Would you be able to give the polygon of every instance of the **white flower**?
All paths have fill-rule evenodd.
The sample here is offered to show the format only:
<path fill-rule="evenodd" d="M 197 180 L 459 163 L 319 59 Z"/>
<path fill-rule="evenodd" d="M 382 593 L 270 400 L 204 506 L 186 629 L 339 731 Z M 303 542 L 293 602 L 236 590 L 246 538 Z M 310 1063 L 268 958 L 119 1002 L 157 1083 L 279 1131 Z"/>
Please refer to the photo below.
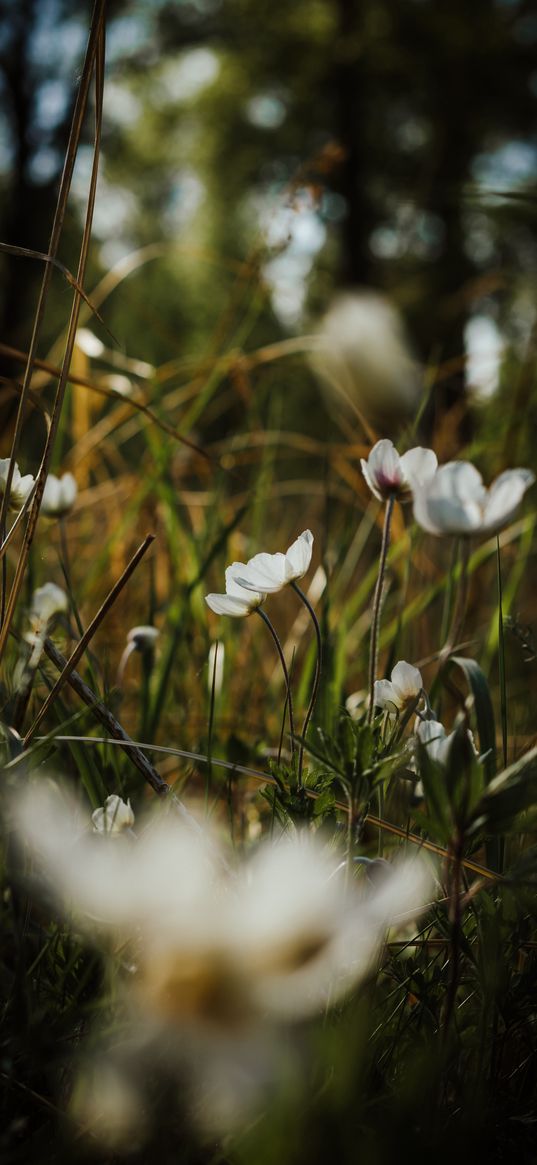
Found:
<path fill-rule="evenodd" d="M 373 706 L 392 712 L 401 711 L 417 700 L 423 688 L 422 678 L 419 669 L 403 661 L 399 661 L 391 672 L 391 681 L 385 680 L 375 681 Z"/>
<path fill-rule="evenodd" d="M 312 555 L 313 535 L 310 530 L 304 530 L 284 554 L 280 552 L 273 554 L 263 552 L 256 555 L 245 564 L 233 564 L 235 582 L 249 591 L 258 591 L 264 594 L 275 593 L 290 583 L 303 577 L 309 567 Z M 240 567 L 240 572 L 234 568 Z"/>
<path fill-rule="evenodd" d="M 151 625 L 140 625 L 131 628 L 127 634 L 127 642 L 123 652 L 118 666 L 117 681 L 118 685 L 122 685 L 125 669 L 128 661 L 133 652 L 137 651 L 148 656 L 153 652 L 160 634 L 159 630 Z"/>
<path fill-rule="evenodd" d="M 432 450 L 416 446 L 400 457 L 391 440 L 383 439 L 375 444 L 370 453 L 367 460 L 361 459 L 361 468 L 367 483 L 373 494 L 380 500 L 385 500 L 393 495 L 401 501 L 409 501 L 414 490 L 424 488 L 433 476 L 437 467 L 437 458 Z"/>
<path fill-rule="evenodd" d="M 158 629 L 151 625 L 142 625 L 131 628 L 127 634 L 127 643 L 132 644 L 134 649 L 142 652 L 154 648 L 160 633 Z"/>
<path fill-rule="evenodd" d="M 471 463 L 463 461 L 452 461 L 440 467 L 424 488 L 418 488 L 414 495 L 414 515 L 419 525 L 432 534 L 472 535 L 478 533 L 490 533 L 498 530 L 511 520 L 525 493 L 535 480 L 535 476 L 530 470 L 519 468 L 505 471 L 494 482 L 489 489 L 485 488 L 481 475 Z"/>
<path fill-rule="evenodd" d="M 420 859 L 396 861 L 375 888 L 356 881 L 346 888 L 342 864 L 311 835 L 286 836 L 265 845 L 231 877 L 226 877 L 210 837 L 187 831 L 180 819 L 167 814 L 150 822 L 138 839 L 128 839 L 125 847 L 96 845 L 92 835 L 77 834 L 72 811 L 56 790 L 38 786 L 12 804 L 17 828 L 40 859 L 49 883 L 64 904 L 71 903 L 80 922 L 90 929 L 111 925 L 125 939 L 138 939 L 139 978 L 134 984 L 149 1009 L 179 1021 L 196 1018 L 221 1026 L 253 1013 L 297 1019 L 318 1012 L 327 1001 L 338 999 L 366 974 L 389 926 L 406 923 L 427 901 L 431 879 Z M 134 820 L 131 808 L 114 795 L 92 816 L 97 832 L 118 832 L 117 822 L 130 829 Z M 219 983 L 218 993 L 208 991 Z"/>
<path fill-rule="evenodd" d="M 66 593 L 54 583 L 48 583 L 37 589 L 33 593 L 29 616 L 30 630 L 24 634 L 24 638 L 32 650 L 29 658 L 24 665 L 32 670 L 36 668 L 42 653 L 45 639 L 55 618 L 59 615 L 68 612 L 69 604 Z"/>
<path fill-rule="evenodd" d="M 370 418 L 391 424 L 413 413 L 421 395 L 419 369 L 410 352 L 401 317 L 393 304 L 375 292 L 364 290 L 338 295 L 321 322 L 317 341 L 310 362 L 324 385 L 349 406 L 357 408 Z"/>
<path fill-rule="evenodd" d="M 13 471 L 9 502 L 9 510 L 20 510 L 27 500 L 35 484 L 35 481 L 32 475 L 21 476 L 17 462 L 15 463 Z M 10 458 L 5 459 L 0 459 L 0 498 L 5 492 L 10 463 Z"/>
<path fill-rule="evenodd" d="M 225 575 L 226 594 L 211 593 L 205 596 L 205 601 L 211 610 L 217 614 L 239 618 L 248 616 L 264 602 L 266 594 L 259 590 L 251 588 L 247 589 L 236 580 L 237 572 L 241 573 L 247 570 L 246 564 L 239 562 L 235 562 L 226 568 Z"/>
<path fill-rule="evenodd" d="M 257 1003 L 275 1018 L 295 1019 L 313 1014 L 342 997 L 367 974 L 388 927 L 408 921 L 408 913 L 415 913 L 417 905 L 425 903 L 429 878 L 422 863 L 413 861 L 394 863 L 382 884 L 362 894 L 363 887 L 353 883 L 345 895 L 343 871 L 312 837 L 306 836 L 283 839 L 276 845 L 262 847 L 246 869 L 248 880 L 236 918 L 238 948 L 252 975 L 252 987 Z"/>
<path fill-rule="evenodd" d="M 443 725 L 439 722 L 435 720 L 424 720 L 419 722 L 416 730 L 416 734 L 419 740 L 425 747 L 429 756 L 434 762 L 439 764 L 443 767 L 447 765 L 450 749 L 456 732 L 447 733 Z"/>
<path fill-rule="evenodd" d="M 68 609 L 69 605 L 66 593 L 57 585 L 49 582 L 36 589 L 33 594 L 29 615 L 32 625 L 36 626 L 50 623 L 57 614 L 65 613 Z"/>
<path fill-rule="evenodd" d="M 125 803 L 119 795 L 113 794 L 107 797 L 104 807 L 99 808 L 92 813 L 93 832 L 115 836 L 119 835 L 133 827 L 135 819 L 129 800 Z"/>
<path fill-rule="evenodd" d="M 430 759 L 443 768 L 448 767 L 451 749 L 456 736 L 456 729 L 448 734 L 442 723 L 435 720 L 419 720 L 415 729 L 416 736 L 427 752 Z M 476 758 L 478 755 L 472 732 L 468 729 L 467 737 L 471 750 Z M 419 780 L 416 785 L 414 791 L 415 796 L 424 797 L 423 781 Z M 409 765 L 413 770 L 417 770 L 418 757 Z"/>
<path fill-rule="evenodd" d="M 132 974 L 119 981 L 145 1072 L 152 1042 L 174 1067 L 189 1062 L 193 1079 L 201 1091 L 214 1086 L 222 1099 L 218 1119 L 225 1123 L 242 1117 L 245 1108 L 244 1065 L 260 1063 L 251 1077 L 247 1106 L 256 1104 L 271 1075 L 278 1073 L 278 1062 L 272 1051 L 280 1021 L 295 1021 L 319 1013 L 358 984 L 374 964 L 389 926 L 405 926 L 429 901 L 431 878 L 420 858 L 395 862 L 377 886 L 345 878 L 344 865 L 311 835 L 284 836 L 259 848 L 252 860 L 241 863 L 234 876 L 227 875 L 207 834 L 187 832 L 181 820 L 166 813 L 150 822 L 138 839 L 126 837 L 124 846 L 104 845 L 88 834 L 77 835 L 72 814 L 56 789 L 49 791 L 41 783 L 11 803 L 17 831 L 40 860 L 48 883 L 64 905 L 74 908 L 78 922 L 98 939 L 103 926 L 112 930 L 121 944 L 132 943 L 135 953 Z"/>
<path fill-rule="evenodd" d="M 367 707 L 368 698 L 368 694 L 365 689 L 361 689 L 350 694 L 345 701 L 345 708 L 351 719 L 355 720 L 359 719 L 361 715 Z"/>
<path fill-rule="evenodd" d="M 215 697 L 219 696 L 222 690 L 224 675 L 225 647 L 223 643 L 217 641 L 211 644 L 208 657 L 208 672 L 207 679 L 209 692 L 211 694 L 214 686 Z"/>
<path fill-rule="evenodd" d="M 76 481 L 73 475 L 68 472 L 59 478 L 50 473 L 46 480 L 40 512 L 48 517 L 63 517 L 72 509 L 77 495 L 78 489 Z"/>

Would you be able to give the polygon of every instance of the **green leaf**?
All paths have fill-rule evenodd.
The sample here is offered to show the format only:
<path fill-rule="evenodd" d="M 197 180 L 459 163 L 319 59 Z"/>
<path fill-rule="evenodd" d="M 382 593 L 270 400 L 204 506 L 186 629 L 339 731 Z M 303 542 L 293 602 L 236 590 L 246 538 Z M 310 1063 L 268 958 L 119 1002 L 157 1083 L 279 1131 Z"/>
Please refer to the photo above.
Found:
<path fill-rule="evenodd" d="M 473 660 L 465 657 L 454 656 L 450 658 L 449 663 L 456 665 L 463 673 L 474 700 L 475 715 L 479 739 L 480 753 L 485 756 L 484 767 L 487 781 L 491 781 L 496 772 L 496 737 L 494 712 L 487 680 L 479 665 Z"/>
<path fill-rule="evenodd" d="M 534 748 L 490 782 L 474 812 L 474 821 L 482 822 L 487 832 L 499 833 L 504 832 L 517 816 L 537 802 L 537 747 Z"/>

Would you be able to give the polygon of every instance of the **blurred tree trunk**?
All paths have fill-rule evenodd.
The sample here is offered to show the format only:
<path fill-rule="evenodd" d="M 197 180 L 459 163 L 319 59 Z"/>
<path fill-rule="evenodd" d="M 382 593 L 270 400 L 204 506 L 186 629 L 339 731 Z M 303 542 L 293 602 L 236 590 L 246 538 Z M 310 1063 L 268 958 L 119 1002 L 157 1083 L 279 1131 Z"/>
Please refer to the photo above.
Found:
<path fill-rule="evenodd" d="M 346 214 L 342 223 L 341 278 L 345 285 L 368 285 L 371 280 L 372 268 L 369 237 L 376 220 L 368 189 L 367 109 L 368 101 L 368 75 L 370 64 L 364 51 L 363 31 L 368 7 L 367 0 L 335 0 L 338 18 L 336 59 L 332 77 L 335 99 L 336 122 L 335 135 L 343 147 L 344 155 L 339 178 L 338 192 L 345 198 Z"/>

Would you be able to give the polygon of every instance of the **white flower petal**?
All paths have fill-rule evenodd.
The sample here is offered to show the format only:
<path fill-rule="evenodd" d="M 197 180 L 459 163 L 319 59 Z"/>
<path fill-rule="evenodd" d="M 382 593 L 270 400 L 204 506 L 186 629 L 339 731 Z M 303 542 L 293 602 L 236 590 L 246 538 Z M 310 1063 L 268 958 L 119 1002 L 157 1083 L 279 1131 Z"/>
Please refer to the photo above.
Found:
<path fill-rule="evenodd" d="M 391 682 L 386 679 L 375 681 L 373 702 L 374 706 L 383 709 L 393 712 L 399 710 L 402 706 L 402 702 L 399 694 Z"/>
<path fill-rule="evenodd" d="M 135 822 L 135 818 L 129 800 L 125 802 L 118 794 L 111 794 L 107 798 L 104 806 L 94 811 L 92 815 L 92 821 L 95 832 L 115 836 L 121 835 L 127 829 L 131 829 Z"/>
<path fill-rule="evenodd" d="M 308 569 L 311 561 L 314 537 L 309 529 L 302 532 L 299 536 L 288 549 L 285 556 L 290 569 L 289 580 L 290 581 L 302 578 Z"/>
<path fill-rule="evenodd" d="M 428 754 L 433 761 L 442 765 L 445 763 L 451 742 L 452 734 L 448 737 L 444 726 L 439 722 L 435 720 L 420 721 L 416 733 L 421 743 L 426 747 Z"/>
<path fill-rule="evenodd" d="M 37 588 L 33 594 L 29 615 L 32 625 L 47 625 L 55 615 L 68 611 L 69 605 L 66 593 L 54 583 L 46 583 L 41 587 Z"/>
<path fill-rule="evenodd" d="M 436 454 L 430 449 L 422 447 L 415 447 L 401 456 L 400 462 L 405 480 L 412 489 L 424 486 L 434 475 L 438 466 Z"/>
<path fill-rule="evenodd" d="M 395 862 L 385 878 L 381 880 L 368 902 L 368 915 L 379 927 L 404 926 L 425 908 L 433 888 L 432 875 L 422 858 L 408 858 Z"/>
<path fill-rule="evenodd" d="M 41 513 L 53 517 L 60 517 L 68 513 L 72 507 L 76 498 L 78 490 L 76 481 L 72 474 L 68 472 L 59 478 L 49 473 L 46 482 L 41 507 Z"/>
<path fill-rule="evenodd" d="M 140 625 L 132 628 L 128 631 L 126 639 L 128 644 L 133 644 L 136 650 L 141 651 L 154 647 L 160 634 L 159 630 L 155 627 L 151 625 Z"/>
<path fill-rule="evenodd" d="M 489 532 L 498 529 L 509 521 L 518 507 L 526 491 L 535 481 L 535 476 L 529 469 L 514 469 L 506 471 L 499 476 L 490 487 L 484 509 L 484 518 L 483 529 Z"/>
<path fill-rule="evenodd" d="M 471 463 L 454 461 L 441 466 L 426 485 L 417 489 L 414 495 L 414 515 L 417 522 L 426 530 L 436 535 L 449 534 L 470 534 L 479 530 L 482 524 L 482 508 L 486 500 L 486 491 L 480 474 Z"/>
<path fill-rule="evenodd" d="M 248 616 L 257 604 L 253 604 L 245 599 L 241 599 L 225 594 L 211 593 L 205 596 L 205 601 L 211 610 L 218 615 L 224 615 L 236 618 Z"/>
<path fill-rule="evenodd" d="M 367 462 L 361 459 L 361 468 L 367 483 L 375 496 L 382 500 L 387 498 L 393 493 L 397 493 L 403 483 L 403 475 L 399 456 L 392 442 L 387 439 L 382 439 L 376 443 L 370 452 Z"/>
<path fill-rule="evenodd" d="M 20 476 L 20 474 L 15 488 L 12 488 L 11 495 L 11 503 L 18 507 L 24 505 L 33 489 L 35 484 L 35 478 L 31 475 Z"/>
<path fill-rule="evenodd" d="M 391 478 L 395 481 L 400 480 L 400 460 L 399 455 L 392 441 L 388 439 L 380 439 L 371 450 L 368 457 L 368 466 L 371 473 Z"/>
<path fill-rule="evenodd" d="M 394 688 L 401 698 L 403 703 L 415 699 L 420 693 L 423 686 L 422 677 L 419 669 L 405 661 L 399 661 L 392 670 L 391 677 L 391 681 Z"/>
<path fill-rule="evenodd" d="M 225 575 L 225 587 L 227 595 L 237 598 L 249 603 L 251 599 L 250 593 L 236 581 L 236 575 L 240 574 L 246 570 L 246 564 L 242 562 L 236 561 L 226 568 Z"/>
<path fill-rule="evenodd" d="M 369 469 L 367 461 L 362 458 L 361 457 L 360 462 L 363 475 L 369 488 L 375 497 L 380 501 L 384 500 L 383 494 L 379 492 L 376 481 L 376 479 Z"/>
<path fill-rule="evenodd" d="M 287 566 L 286 555 L 280 552 L 273 554 L 262 552 L 250 559 L 243 569 L 235 575 L 235 581 L 248 590 L 254 590 L 266 594 L 278 592 L 289 581 Z"/>

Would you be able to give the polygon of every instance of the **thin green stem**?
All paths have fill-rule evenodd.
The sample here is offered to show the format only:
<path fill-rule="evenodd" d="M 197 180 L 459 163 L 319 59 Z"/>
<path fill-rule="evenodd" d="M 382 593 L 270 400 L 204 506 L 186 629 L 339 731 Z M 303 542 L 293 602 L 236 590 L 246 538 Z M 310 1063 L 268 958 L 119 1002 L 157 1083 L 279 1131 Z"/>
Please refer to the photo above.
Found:
<path fill-rule="evenodd" d="M 295 749 L 294 738 L 295 734 L 294 717 L 292 697 L 289 674 L 280 640 L 276 631 L 271 621 L 265 612 L 260 607 L 256 607 L 256 612 L 262 619 L 269 631 L 272 637 L 276 647 L 284 676 L 286 687 L 287 700 L 289 711 L 289 722 L 291 738 L 291 750 L 293 756 Z"/>
<path fill-rule="evenodd" d="M 369 671 L 369 700 L 368 723 L 372 722 L 374 711 L 374 689 L 377 667 L 378 645 L 378 637 L 383 586 L 387 556 L 390 540 L 391 522 L 395 497 L 392 493 L 387 500 L 384 521 L 379 567 L 374 595 L 370 642 Z"/>
<path fill-rule="evenodd" d="M 215 706 L 216 698 L 216 683 L 217 665 L 219 645 L 217 640 L 215 647 L 211 679 L 207 750 L 208 760 L 206 773 L 205 792 L 205 813 L 208 814 L 208 806 L 212 783 L 212 750 Z"/>
<path fill-rule="evenodd" d="M 461 876 L 463 868 L 463 839 L 458 833 L 449 845 L 452 861 L 448 866 L 448 871 L 449 889 L 448 887 L 450 934 L 450 977 L 446 997 L 443 1026 L 443 1039 L 447 1038 L 453 1014 L 455 1009 L 460 970 L 462 910 L 461 887 Z"/>
<path fill-rule="evenodd" d="M 322 640 L 320 626 L 314 610 L 308 598 L 295 581 L 290 584 L 308 611 L 314 626 L 317 644 L 317 657 L 310 701 L 303 724 L 302 733 L 302 740 L 299 753 L 298 780 L 299 787 L 302 782 L 302 777 L 304 753 L 304 743 L 307 731 L 315 706 L 318 694 L 322 664 Z"/>
<path fill-rule="evenodd" d="M 471 545 L 470 538 L 464 537 L 461 541 L 461 550 L 459 583 L 457 597 L 450 630 L 445 644 L 440 654 L 439 660 L 441 667 L 452 652 L 455 645 L 460 642 L 465 620 L 469 586 L 469 578 L 468 569 Z"/>
<path fill-rule="evenodd" d="M 497 536 L 497 576 L 498 598 L 498 639 L 499 669 L 501 712 L 502 738 L 503 762 L 504 768 L 507 768 L 508 758 L 507 706 L 506 674 L 505 669 L 505 652 L 503 618 L 503 593 L 499 536 Z"/>
<path fill-rule="evenodd" d="M 507 691 L 505 661 L 505 651 L 503 617 L 503 592 L 501 568 L 501 560 L 499 536 L 497 536 L 497 575 L 498 597 L 498 648 L 500 695 L 500 706 L 502 737 L 502 747 L 503 767 L 507 769 L 508 759 L 508 735 L 507 712 Z M 498 839 L 498 871 L 503 874 L 505 858 L 505 848 L 506 838 L 502 834 Z"/>

